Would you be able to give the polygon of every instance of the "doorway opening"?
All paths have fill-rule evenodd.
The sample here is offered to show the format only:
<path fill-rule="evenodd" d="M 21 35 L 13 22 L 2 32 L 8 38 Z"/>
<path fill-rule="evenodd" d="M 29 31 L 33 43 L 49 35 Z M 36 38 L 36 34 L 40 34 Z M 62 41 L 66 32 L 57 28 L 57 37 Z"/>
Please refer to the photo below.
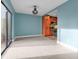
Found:
<path fill-rule="evenodd" d="M 1 56 L 9 46 L 11 44 L 12 40 L 12 34 L 11 36 L 12 32 L 12 25 L 11 27 L 12 21 L 12 13 L 10 11 L 2 1 L 1 2 Z"/>

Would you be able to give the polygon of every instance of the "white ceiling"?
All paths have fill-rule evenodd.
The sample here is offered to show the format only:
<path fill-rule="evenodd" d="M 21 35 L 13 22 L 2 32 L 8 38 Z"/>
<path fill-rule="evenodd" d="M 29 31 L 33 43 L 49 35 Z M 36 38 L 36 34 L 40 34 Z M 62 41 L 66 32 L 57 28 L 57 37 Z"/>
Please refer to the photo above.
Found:
<path fill-rule="evenodd" d="M 33 6 L 36 5 L 39 7 L 37 8 L 38 10 L 38 14 L 37 15 L 41 16 L 52 10 L 58 6 L 66 2 L 68 0 L 11 0 L 11 2 L 15 10 L 15 12 L 27 14 L 32 14 Z"/>

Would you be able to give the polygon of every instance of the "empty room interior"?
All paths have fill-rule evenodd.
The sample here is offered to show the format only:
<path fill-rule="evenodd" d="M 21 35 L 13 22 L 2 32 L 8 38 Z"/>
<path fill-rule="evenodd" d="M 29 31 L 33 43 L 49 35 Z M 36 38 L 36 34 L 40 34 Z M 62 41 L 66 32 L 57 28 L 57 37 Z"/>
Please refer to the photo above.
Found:
<path fill-rule="evenodd" d="M 78 0 L 1 0 L 1 55 L 2 59 L 78 59 Z"/>

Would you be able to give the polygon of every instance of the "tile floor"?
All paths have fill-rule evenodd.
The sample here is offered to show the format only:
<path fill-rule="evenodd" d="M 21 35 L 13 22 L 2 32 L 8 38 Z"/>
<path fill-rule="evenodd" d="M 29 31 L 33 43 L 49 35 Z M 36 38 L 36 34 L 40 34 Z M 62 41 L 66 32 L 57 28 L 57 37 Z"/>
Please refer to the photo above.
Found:
<path fill-rule="evenodd" d="M 57 45 L 57 41 L 56 38 L 52 38 L 44 37 L 40 36 L 42 37 L 32 37 L 28 38 L 30 37 L 26 38 L 19 38 L 15 40 L 7 50 L 3 56 L 2 55 L 2 59 L 78 59 L 77 56 L 77 52 L 75 52 L 58 44 Z"/>

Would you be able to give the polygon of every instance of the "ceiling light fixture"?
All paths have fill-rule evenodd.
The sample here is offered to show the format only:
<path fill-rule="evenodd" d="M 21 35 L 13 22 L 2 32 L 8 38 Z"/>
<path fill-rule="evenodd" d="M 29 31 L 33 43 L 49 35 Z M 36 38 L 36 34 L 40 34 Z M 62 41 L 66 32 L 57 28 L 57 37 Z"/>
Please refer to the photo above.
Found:
<path fill-rule="evenodd" d="M 34 14 L 38 14 L 37 7 L 38 6 L 34 5 L 34 10 L 31 12 Z"/>

